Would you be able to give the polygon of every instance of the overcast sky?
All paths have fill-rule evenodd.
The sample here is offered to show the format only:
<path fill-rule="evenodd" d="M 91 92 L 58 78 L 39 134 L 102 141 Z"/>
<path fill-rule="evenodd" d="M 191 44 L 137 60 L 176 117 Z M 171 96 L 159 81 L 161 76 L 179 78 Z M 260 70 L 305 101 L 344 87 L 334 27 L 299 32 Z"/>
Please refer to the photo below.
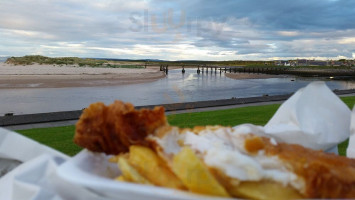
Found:
<path fill-rule="evenodd" d="M 184 60 L 254 60 L 304 58 L 326 59 L 355 58 L 355 0 L 179 0 L 51 0 L 0 0 L 0 56 L 20 56 L 34 54 L 56 57 L 66 56 L 110 58 Z"/>

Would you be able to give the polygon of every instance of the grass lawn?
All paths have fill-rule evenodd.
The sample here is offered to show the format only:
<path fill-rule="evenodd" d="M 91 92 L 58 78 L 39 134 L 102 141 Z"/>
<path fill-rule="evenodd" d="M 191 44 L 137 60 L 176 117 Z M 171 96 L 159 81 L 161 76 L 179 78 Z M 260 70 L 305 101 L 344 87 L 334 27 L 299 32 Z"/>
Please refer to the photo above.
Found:
<path fill-rule="evenodd" d="M 279 107 L 279 104 L 272 104 L 274 105 L 256 106 L 246 107 L 223 110 L 212 111 L 193 113 L 189 113 L 170 115 L 168 116 L 168 120 L 171 125 L 182 127 L 192 127 L 198 125 L 215 125 L 232 126 L 245 123 L 250 123 L 258 125 L 265 125 L 267 122 L 273 115 Z M 58 150 L 71 156 L 79 152 L 81 148 L 75 145 L 72 141 L 75 128 L 74 126 L 66 126 L 64 127 L 40 128 L 16 131 L 39 142 Z M 342 97 L 341 99 L 352 109 L 355 103 L 355 96 L 350 97 Z M 346 149 L 348 144 L 347 140 L 338 146 L 340 155 L 345 155 Z"/>

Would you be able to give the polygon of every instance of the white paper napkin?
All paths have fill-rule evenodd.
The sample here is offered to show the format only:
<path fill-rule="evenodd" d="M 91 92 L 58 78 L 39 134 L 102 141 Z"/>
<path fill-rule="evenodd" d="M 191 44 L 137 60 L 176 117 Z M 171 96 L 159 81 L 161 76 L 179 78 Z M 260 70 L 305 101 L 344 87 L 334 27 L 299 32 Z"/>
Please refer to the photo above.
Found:
<path fill-rule="evenodd" d="M 0 158 L 11 159 L 19 161 L 24 162 L 28 161 L 40 155 L 45 153 L 51 155 L 64 157 L 68 157 L 66 155 L 47 146 L 41 144 L 37 142 L 19 134 L 9 130 L 0 127 Z"/>
<path fill-rule="evenodd" d="M 0 166 L 7 170 L 9 170 L 19 164 L 21 164 L 11 171 L 0 178 L 0 199 L 9 200 L 40 200 L 44 199 L 49 200 L 59 200 L 61 199 L 54 190 L 51 183 L 51 175 L 55 173 L 59 165 L 69 158 L 69 157 L 62 153 L 41 144 L 19 134 L 2 128 L 0 128 Z"/>
<path fill-rule="evenodd" d="M 350 134 L 349 144 L 347 150 L 347 157 L 354 158 L 355 158 L 355 106 L 354 106 L 351 117 Z"/>
<path fill-rule="evenodd" d="M 0 199 L 13 200 L 60 200 L 62 199 L 55 191 L 52 184 L 51 177 L 56 171 L 58 166 L 64 162 L 64 159 L 60 157 L 51 156 L 47 154 L 43 154 L 19 166 L 15 169 L 0 179 Z"/>
<path fill-rule="evenodd" d="M 351 113 L 350 109 L 328 88 L 324 82 L 314 82 L 299 90 L 285 102 L 281 106 L 271 119 L 264 127 L 265 133 L 280 141 L 290 143 L 299 144 L 312 149 L 329 151 L 337 147 L 338 144 L 349 138 L 350 117 Z"/>

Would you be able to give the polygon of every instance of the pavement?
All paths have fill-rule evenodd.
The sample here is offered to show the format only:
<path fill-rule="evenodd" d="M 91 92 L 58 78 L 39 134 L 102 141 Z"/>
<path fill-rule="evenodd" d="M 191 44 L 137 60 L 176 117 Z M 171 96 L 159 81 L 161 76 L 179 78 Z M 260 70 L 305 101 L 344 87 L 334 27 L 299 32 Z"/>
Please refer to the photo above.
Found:
<path fill-rule="evenodd" d="M 251 106 L 257 106 L 275 104 L 280 104 L 284 101 L 279 101 L 273 102 L 275 101 L 271 102 L 267 102 L 255 103 L 239 105 L 219 106 L 215 107 L 199 108 L 194 109 L 190 109 L 174 111 L 168 111 L 167 110 L 166 115 L 178 114 L 183 113 L 191 113 L 198 112 L 211 111 L 228 109 L 244 107 Z M 4 126 L 2 127 L 11 130 L 21 130 L 37 128 L 44 128 L 55 127 L 66 126 L 75 125 L 75 123 L 79 120 L 68 120 L 64 121 L 58 121 L 52 122 L 38 123 L 28 124 L 16 125 Z"/>
<path fill-rule="evenodd" d="M 253 103 L 246 103 L 234 105 L 217 106 L 187 109 L 177 110 L 168 111 L 167 110 L 166 115 L 178 114 L 183 113 L 191 113 L 198 112 L 211 111 L 228 109 L 253 106 L 258 106 L 276 104 L 281 104 L 286 100 L 281 100 L 279 101 L 268 101 Z M 38 123 L 23 124 L 15 125 L 1 126 L 4 128 L 11 130 L 20 130 L 37 128 L 41 128 L 56 127 L 74 125 L 77 121 L 77 119 L 73 120 L 54 121 L 50 122 Z M 355 96 L 355 93 L 349 93 L 351 94 L 347 94 L 339 95 L 340 97 L 349 96 Z"/>

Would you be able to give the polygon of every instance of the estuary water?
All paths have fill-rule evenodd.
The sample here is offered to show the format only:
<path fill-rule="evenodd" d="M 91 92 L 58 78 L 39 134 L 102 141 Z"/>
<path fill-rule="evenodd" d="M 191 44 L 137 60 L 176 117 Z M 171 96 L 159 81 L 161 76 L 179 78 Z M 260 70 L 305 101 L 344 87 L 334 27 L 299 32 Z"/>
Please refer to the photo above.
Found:
<path fill-rule="evenodd" d="M 213 72 L 197 74 L 195 69 L 186 69 L 186 73 L 182 74 L 180 69 L 170 70 L 168 76 L 152 83 L 136 84 L 119 86 L 97 87 L 57 88 L 39 88 L 17 89 L 0 89 L 0 117 L 6 113 L 23 114 L 78 110 L 85 108 L 92 103 L 100 101 L 109 104 L 117 99 L 132 103 L 135 105 L 150 105 L 172 103 L 236 98 L 262 96 L 263 95 L 273 95 L 288 94 L 296 91 L 313 81 L 322 80 L 318 78 L 289 77 L 285 78 L 253 79 L 236 80 L 225 77 L 224 72 Z M 355 81 L 343 81 L 323 79 L 330 89 L 355 89 Z"/>

